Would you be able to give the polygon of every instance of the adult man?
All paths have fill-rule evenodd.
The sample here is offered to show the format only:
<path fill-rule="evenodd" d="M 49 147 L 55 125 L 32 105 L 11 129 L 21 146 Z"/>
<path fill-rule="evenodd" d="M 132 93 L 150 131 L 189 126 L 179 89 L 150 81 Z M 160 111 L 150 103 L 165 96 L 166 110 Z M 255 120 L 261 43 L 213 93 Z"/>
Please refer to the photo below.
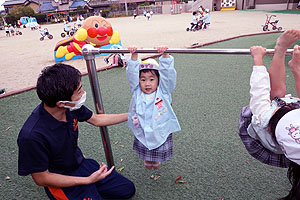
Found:
<path fill-rule="evenodd" d="M 135 188 L 133 183 L 113 170 L 113 166 L 110 170 L 103 162 L 100 166 L 95 160 L 85 158 L 78 146 L 78 121 L 86 121 L 95 126 L 105 126 L 127 121 L 128 113 L 116 114 L 95 114 L 83 105 L 86 98 L 86 94 L 81 85 L 81 74 L 78 70 L 71 66 L 59 63 L 45 68 L 39 77 L 37 83 L 37 94 L 42 102 L 31 114 L 20 131 L 18 139 L 19 152 L 18 169 L 18 174 L 22 176 L 31 175 L 36 184 L 40 186 L 44 186 L 46 193 L 51 200 L 57 199 L 96 200 L 117 198 L 122 199 L 129 198 L 135 194 Z"/>

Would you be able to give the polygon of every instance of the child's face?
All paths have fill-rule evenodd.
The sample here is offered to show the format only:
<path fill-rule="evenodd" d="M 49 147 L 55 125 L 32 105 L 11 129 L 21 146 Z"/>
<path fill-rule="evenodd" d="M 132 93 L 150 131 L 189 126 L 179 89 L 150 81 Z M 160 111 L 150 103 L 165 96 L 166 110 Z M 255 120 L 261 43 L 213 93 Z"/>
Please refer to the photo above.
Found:
<path fill-rule="evenodd" d="M 156 91 L 158 86 L 158 79 L 157 75 L 153 72 L 149 70 L 150 71 L 142 72 L 141 72 L 139 80 L 140 86 L 142 91 L 147 94 L 150 94 Z"/>

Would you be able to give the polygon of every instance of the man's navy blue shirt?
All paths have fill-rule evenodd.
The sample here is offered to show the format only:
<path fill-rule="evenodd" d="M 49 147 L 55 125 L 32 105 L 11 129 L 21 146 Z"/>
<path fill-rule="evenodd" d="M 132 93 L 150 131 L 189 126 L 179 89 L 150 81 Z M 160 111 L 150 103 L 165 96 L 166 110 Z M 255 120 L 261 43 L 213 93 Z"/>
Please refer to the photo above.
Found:
<path fill-rule="evenodd" d="M 67 111 L 66 116 L 67 122 L 58 121 L 43 108 L 43 104 L 40 104 L 31 114 L 23 126 L 19 134 L 17 142 L 19 147 L 18 174 L 24 176 L 37 172 L 42 172 L 48 169 L 52 173 L 66 174 L 78 168 L 84 158 L 82 153 L 78 146 L 78 122 L 85 121 L 91 118 L 93 112 L 84 106 L 77 110 L 73 111 Z"/>

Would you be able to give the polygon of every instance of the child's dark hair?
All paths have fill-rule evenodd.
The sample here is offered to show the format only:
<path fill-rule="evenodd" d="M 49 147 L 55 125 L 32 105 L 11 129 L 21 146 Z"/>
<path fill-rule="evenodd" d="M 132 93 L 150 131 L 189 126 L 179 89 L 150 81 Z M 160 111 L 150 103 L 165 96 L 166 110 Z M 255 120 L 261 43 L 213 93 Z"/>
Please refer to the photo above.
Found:
<path fill-rule="evenodd" d="M 70 101 L 72 96 L 74 92 L 78 87 L 80 83 L 81 79 L 81 75 L 80 71 L 73 67 L 72 66 L 60 63 L 58 63 L 51 66 L 44 68 L 37 81 L 37 94 L 41 101 L 50 107 L 54 107 L 58 101 Z"/>
<path fill-rule="evenodd" d="M 287 104 L 278 109 L 274 115 L 272 117 L 269 122 L 269 126 L 272 137 L 275 138 L 275 130 L 278 123 L 281 118 L 287 113 L 295 109 L 299 109 L 300 107 L 300 105 L 296 103 L 291 103 Z"/>
<path fill-rule="evenodd" d="M 298 164 L 291 161 L 287 174 L 289 180 L 292 185 L 292 187 L 289 193 L 286 197 L 282 198 L 282 200 L 293 200 L 300 199 L 300 166 Z"/>
<path fill-rule="evenodd" d="M 287 196 L 281 199 L 282 200 L 293 200 L 300 199 L 300 166 L 297 164 L 291 161 L 290 164 L 287 174 L 289 180 L 292 185 L 292 188 Z M 298 109 L 300 108 L 300 104 L 298 103 L 290 103 L 286 104 L 284 103 L 281 108 L 279 108 L 269 121 L 269 127 L 272 135 L 275 139 L 275 133 L 276 127 L 279 121 L 284 115 L 293 110 Z"/>
<path fill-rule="evenodd" d="M 143 69 L 139 71 L 139 78 L 141 76 L 141 72 L 146 73 L 150 72 L 154 75 L 155 74 L 158 78 L 159 81 L 159 74 L 158 70 L 152 69 Z"/>
<path fill-rule="evenodd" d="M 193 11 L 192 15 L 196 15 L 198 13 L 195 11 Z"/>

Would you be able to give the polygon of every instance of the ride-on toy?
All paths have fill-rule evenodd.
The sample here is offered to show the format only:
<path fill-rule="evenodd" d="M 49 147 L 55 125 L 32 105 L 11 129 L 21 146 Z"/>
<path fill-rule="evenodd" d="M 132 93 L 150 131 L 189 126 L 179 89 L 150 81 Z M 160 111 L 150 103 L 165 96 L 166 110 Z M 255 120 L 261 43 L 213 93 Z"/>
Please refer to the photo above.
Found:
<path fill-rule="evenodd" d="M 276 17 L 276 15 L 269 15 L 271 16 L 265 15 L 267 16 L 266 21 L 264 25 L 262 25 L 263 27 L 263 31 L 269 31 L 269 25 L 271 25 L 272 29 L 272 30 L 276 30 L 281 31 L 282 29 L 282 27 L 277 27 L 277 22 L 278 24 L 279 20 L 274 20 L 276 21 L 271 22 L 271 18 L 274 17 Z"/>
<path fill-rule="evenodd" d="M 73 36 L 77 31 L 78 29 L 74 23 L 74 27 L 72 27 L 70 31 L 66 31 L 65 28 L 63 33 L 61 33 L 61 37 L 63 37 L 63 39 L 66 35 L 71 36 Z"/>
<path fill-rule="evenodd" d="M 191 22 L 191 27 L 190 28 L 186 28 L 186 31 L 197 31 L 202 29 L 203 27 L 203 21 L 199 21 L 196 23 L 198 24 L 193 27 L 193 26 Z"/>
<path fill-rule="evenodd" d="M 46 36 L 51 40 L 52 38 L 53 40 L 53 35 L 50 34 L 47 28 L 43 28 L 45 29 L 40 29 L 41 36 L 40 41 L 43 41 Z"/>

